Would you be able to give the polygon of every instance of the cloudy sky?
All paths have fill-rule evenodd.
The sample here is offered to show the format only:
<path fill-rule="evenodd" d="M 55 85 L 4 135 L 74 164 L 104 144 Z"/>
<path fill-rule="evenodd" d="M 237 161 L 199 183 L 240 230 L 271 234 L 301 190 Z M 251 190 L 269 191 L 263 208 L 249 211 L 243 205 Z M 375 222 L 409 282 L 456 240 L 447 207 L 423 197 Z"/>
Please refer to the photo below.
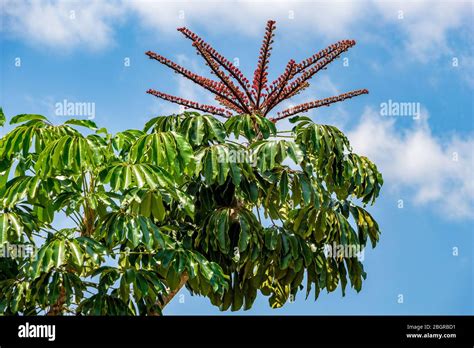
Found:
<path fill-rule="evenodd" d="M 368 276 L 361 293 L 349 292 L 343 299 L 339 291 L 328 295 L 322 294 L 316 303 L 300 294 L 294 302 L 279 310 L 270 310 L 264 297 L 258 298 L 255 307 L 245 314 L 473 314 L 474 125 L 473 110 L 474 67 L 473 48 L 473 1 L 330 1 L 105 1 L 23 1 L 1 0 L 1 56 L 0 103 L 7 116 L 23 113 L 41 113 L 57 123 L 64 122 L 64 115 L 57 115 L 56 105 L 65 101 L 92 103 L 96 113 L 82 116 L 95 118 L 95 122 L 114 131 L 141 127 L 150 117 L 177 112 L 177 107 L 144 93 L 149 88 L 211 104 L 212 97 L 144 55 L 146 50 L 153 50 L 201 74 L 207 74 L 206 68 L 176 28 L 186 26 L 203 37 L 249 76 L 253 74 L 266 20 L 274 19 L 278 21 L 269 79 L 279 75 L 289 59 L 301 60 L 334 42 L 343 39 L 355 39 L 358 44 L 314 79 L 311 87 L 283 107 L 366 87 L 371 93 L 340 104 L 306 113 L 317 122 L 336 125 L 348 135 L 355 151 L 372 159 L 383 173 L 385 184 L 378 202 L 369 209 L 381 225 L 382 235 L 379 247 L 365 252 L 365 266 Z M 168 314 L 218 314 L 206 299 L 192 298 L 183 290 L 181 301 L 174 301 L 166 310 Z M 401 116 L 395 108 L 402 105 L 411 106 Z M 289 128 L 288 123 L 282 122 L 280 129 Z"/>

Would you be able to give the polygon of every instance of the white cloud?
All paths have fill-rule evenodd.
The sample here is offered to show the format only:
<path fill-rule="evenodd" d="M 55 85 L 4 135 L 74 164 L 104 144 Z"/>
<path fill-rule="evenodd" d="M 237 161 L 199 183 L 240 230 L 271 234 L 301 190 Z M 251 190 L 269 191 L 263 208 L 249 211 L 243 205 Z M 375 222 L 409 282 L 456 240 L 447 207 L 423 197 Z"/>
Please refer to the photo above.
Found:
<path fill-rule="evenodd" d="M 199 24 L 210 30 L 216 30 L 216 25 L 219 25 L 219 30 L 237 32 L 241 35 L 261 36 L 264 24 L 269 18 L 279 21 L 279 25 L 290 27 L 300 33 L 313 33 L 333 38 L 349 34 L 349 29 L 361 15 L 361 6 L 354 2 L 333 2 L 283 1 L 238 1 L 166 1 L 146 0 L 140 1 L 126 0 L 125 5 L 132 11 L 139 15 L 142 24 L 146 27 L 166 32 L 174 31 L 177 26 Z M 220 23 L 225 23 L 227 28 L 221 27 Z"/>
<path fill-rule="evenodd" d="M 225 31 L 227 35 L 234 33 L 241 36 L 261 37 L 266 19 L 276 19 L 286 39 L 302 41 L 309 37 L 318 37 L 331 41 L 346 38 L 377 37 L 383 46 L 392 41 L 379 32 L 391 32 L 392 28 L 402 33 L 403 50 L 391 49 L 394 53 L 403 51 L 403 55 L 426 61 L 441 54 L 469 54 L 469 52 L 453 52 L 449 45 L 448 35 L 452 30 L 469 29 L 468 23 L 472 18 L 472 1 L 432 1 L 424 0 L 407 2 L 387 1 L 321 1 L 263 0 L 257 1 L 243 0 L 225 1 L 209 0 L 205 1 L 189 0 L 177 1 L 155 0 L 91 0 L 85 1 L 67 0 L 2 0 L 2 11 L 6 20 L 3 30 L 28 42 L 48 47 L 68 49 L 83 46 L 93 49 L 99 49 L 112 44 L 116 23 L 128 19 L 134 26 L 140 25 L 147 31 L 161 35 L 177 35 L 175 29 L 180 26 L 203 27 L 209 31 Z M 75 20 L 70 19 L 71 11 L 75 11 Z M 398 19 L 399 11 L 403 11 L 403 19 Z M 387 31 L 383 30 L 385 25 L 389 27 Z"/>
<path fill-rule="evenodd" d="M 432 1 L 428 0 L 408 1 L 376 1 L 374 4 L 384 20 L 387 24 L 396 26 L 405 35 L 403 45 L 408 56 L 425 62 L 437 57 L 442 54 L 455 54 L 449 44 L 448 35 L 452 30 L 461 28 L 465 24 L 465 28 L 472 32 L 472 25 L 469 26 L 469 22 L 472 21 L 472 1 Z"/>
<path fill-rule="evenodd" d="M 367 156 L 376 163 L 385 180 L 385 186 L 390 190 L 395 190 L 410 194 L 410 198 L 417 205 L 432 205 L 439 210 L 440 216 L 447 216 L 451 218 L 474 218 L 474 139 L 472 135 L 464 139 L 453 135 L 441 140 L 433 135 L 428 124 L 428 116 L 425 111 L 420 120 L 413 120 L 413 127 L 400 131 L 395 128 L 395 119 L 390 119 L 381 116 L 372 109 L 366 109 L 360 123 L 348 135 L 355 152 Z"/>
<path fill-rule="evenodd" d="M 69 50 L 82 45 L 93 50 L 102 49 L 112 43 L 114 30 L 111 20 L 115 23 L 123 12 L 121 2 L 114 6 L 110 1 L 53 1 L 47 0 L 43 1 L 37 0 L 18 1 L 12 0 L 2 0 L 2 16 L 5 20 L 2 30 L 13 36 L 38 46 Z"/>

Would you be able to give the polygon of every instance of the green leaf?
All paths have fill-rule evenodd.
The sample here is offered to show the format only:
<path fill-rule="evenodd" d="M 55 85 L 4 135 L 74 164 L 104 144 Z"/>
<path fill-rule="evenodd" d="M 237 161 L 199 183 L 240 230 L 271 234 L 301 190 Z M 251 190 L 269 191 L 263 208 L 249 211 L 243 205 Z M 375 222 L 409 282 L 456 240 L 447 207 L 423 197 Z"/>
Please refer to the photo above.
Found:
<path fill-rule="evenodd" d="M 245 217 L 241 216 L 239 216 L 240 229 L 240 233 L 239 237 L 238 246 L 240 252 L 244 252 L 246 250 L 249 243 L 251 237 L 250 230 L 251 227 L 249 223 Z"/>
<path fill-rule="evenodd" d="M 288 176 L 286 171 L 283 171 L 281 176 L 280 183 L 280 202 L 284 203 L 285 202 L 288 195 L 289 190 L 288 181 Z"/>
<path fill-rule="evenodd" d="M 120 288 L 119 286 L 120 291 L 120 295 L 122 299 L 122 300 L 127 301 L 129 300 L 130 292 L 130 282 L 127 283 L 125 276 L 122 276 L 120 282 Z"/>
<path fill-rule="evenodd" d="M 4 125 L 6 121 L 6 119 L 2 108 L 0 106 L 0 127 L 4 126 Z"/>
<path fill-rule="evenodd" d="M 74 264 L 81 268 L 83 265 L 84 260 L 84 256 L 80 246 L 78 242 L 75 240 L 69 240 L 67 244 L 68 244 L 69 250 L 71 254 L 72 260 Z"/>
<path fill-rule="evenodd" d="M 192 173 L 195 170 L 192 162 L 193 156 L 193 151 L 191 146 L 183 136 L 175 132 L 160 132 L 158 133 L 146 134 L 137 139 L 131 146 L 129 155 L 130 159 L 133 163 L 147 163 L 158 166 L 172 174 Z"/>
<path fill-rule="evenodd" d="M 166 211 L 165 213 L 165 209 L 161 195 L 154 195 L 152 200 L 151 203 L 151 210 L 153 214 L 154 217 L 159 221 L 163 221 L 165 217 Z"/>
<path fill-rule="evenodd" d="M 145 195 L 142 199 L 140 207 L 140 211 L 141 215 L 148 217 L 151 215 L 152 202 L 153 196 L 150 192 L 146 194 Z"/>
<path fill-rule="evenodd" d="M 254 128 L 256 124 L 264 140 L 271 136 L 276 136 L 276 128 L 275 124 L 268 119 L 255 114 L 253 115 L 244 114 L 232 117 L 227 120 L 224 125 L 227 131 L 227 134 L 233 134 L 237 137 L 241 136 L 245 136 L 249 141 L 253 141 L 258 136 Z"/>
<path fill-rule="evenodd" d="M 146 280 L 143 275 L 139 272 L 137 272 L 136 275 L 135 286 L 140 290 L 141 296 L 146 296 L 148 293 L 148 285 Z"/>
<path fill-rule="evenodd" d="M 55 241 L 55 243 L 49 244 L 44 247 L 45 248 L 45 252 L 44 256 L 42 260 L 41 269 L 42 272 L 48 272 L 52 266 L 53 267 L 55 264 L 55 260 L 57 257 L 58 253 L 57 242 L 59 241 Z"/>
<path fill-rule="evenodd" d="M 228 235 L 229 227 L 229 216 L 227 210 L 223 210 L 219 212 L 217 219 L 217 236 L 219 244 L 219 246 L 222 251 L 223 252 L 227 254 L 229 252 L 230 244 L 230 240 Z"/>
<path fill-rule="evenodd" d="M 135 282 L 136 276 L 136 270 L 134 269 L 130 269 L 130 268 L 125 270 L 124 276 L 127 283 L 128 284 L 132 284 L 130 283 Z"/>
<path fill-rule="evenodd" d="M 317 242 L 321 242 L 324 238 L 325 237 L 326 223 L 326 213 L 324 210 L 320 210 L 317 215 L 314 229 L 315 233 L 315 238 Z"/>
<path fill-rule="evenodd" d="M 10 120 L 10 124 L 15 124 L 22 123 L 28 121 L 34 120 L 47 121 L 47 118 L 44 116 L 36 114 L 22 114 L 15 116 Z"/>
<path fill-rule="evenodd" d="M 52 260 L 55 267 L 58 268 L 64 264 L 65 258 L 65 241 L 63 240 L 55 240 L 50 246 L 51 249 L 52 247 Z"/>
<path fill-rule="evenodd" d="M 23 227 L 20 221 L 16 215 L 12 213 L 11 213 L 7 215 L 12 228 L 15 231 L 16 235 L 16 240 L 20 240 L 22 232 L 23 232 Z"/>
<path fill-rule="evenodd" d="M 175 271 L 177 274 L 181 274 L 184 270 L 187 261 L 186 259 L 186 255 L 183 253 L 177 253 L 176 255 L 176 259 L 174 264 L 175 266 Z"/>
<path fill-rule="evenodd" d="M 270 250 L 276 250 L 280 237 L 276 228 L 267 228 L 266 227 L 264 236 L 265 242 L 265 246 Z"/>
<path fill-rule="evenodd" d="M 165 250 L 160 254 L 162 257 L 160 259 L 162 267 L 166 268 L 165 269 L 169 267 L 175 256 L 175 251 L 171 250 Z"/>
<path fill-rule="evenodd" d="M 0 246 L 3 247 L 3 243 L 7 242 L 8 240 L 8 222 L 7 215 L 5 214 L 0 214 Z"/>
<path fill-rule="evenodd" d="M 71 120 L 67 120 L 64 124 L 67 124 L 80 126 L 88 128 L 92 130 L 97 130 L 98 128 L 95 122 L 91 121 L 92 120 L 74 119 L 69 119 Z"/>

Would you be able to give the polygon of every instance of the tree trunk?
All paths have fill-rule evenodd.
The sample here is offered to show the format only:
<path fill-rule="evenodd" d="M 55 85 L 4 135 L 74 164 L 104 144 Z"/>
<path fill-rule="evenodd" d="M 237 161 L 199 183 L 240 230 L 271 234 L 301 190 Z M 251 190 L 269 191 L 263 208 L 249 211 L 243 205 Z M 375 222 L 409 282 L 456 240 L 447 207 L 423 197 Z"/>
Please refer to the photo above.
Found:
<path fill-rule="evenodd" d="M 166 296 L 164 297 L 162 301 L 157 302 L 157 303 L 161 310 L 169 303 L 180 290 L 186 283 L 189 278 L 189 277 L 186 272 L 183 272 L 181 276 L 179 285 Z M 162 315 L 158 312 L 154 311 L 150 311 L 149 314 L 151 316 L 157 316 Z"/>
<path fill-rule="evenodd" d="M 60 288 L 60 293 L 57 301 L 52 305 L 51 306 L 49 312 L 46 314 L 49 316 L 57 316 L 61 314 L 63 310 L 64 305 L 66 301 L 66 293 L 65 289 L 62 285 Z"/>

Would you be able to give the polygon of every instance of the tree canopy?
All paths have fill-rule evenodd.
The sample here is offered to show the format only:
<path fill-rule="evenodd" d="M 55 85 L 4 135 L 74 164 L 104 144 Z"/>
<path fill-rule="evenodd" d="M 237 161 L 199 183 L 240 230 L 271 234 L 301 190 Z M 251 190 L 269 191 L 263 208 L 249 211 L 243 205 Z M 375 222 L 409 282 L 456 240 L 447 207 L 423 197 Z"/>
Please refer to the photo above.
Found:
<path fill-rule="evenodd" d="M 377 223 L 367 211 L 353 202 L 372 203 L 378 195 L 382 182 L 381 175 L 368 159 L 351 152 L 348 139 L 335 127 L 316 124 L 306 117 L 293 117 L 292 138 L 282 138 L 273 124 L 258 116 L 233 117 L 224 123 L 209 115 L 186 112 L 179 115 L 155 117 L 141 130 L 127 130 L 113 135 L 91 121 L 69 120 L 60 125 L 53 125 L 42 115 L 17 115 L 9 121 L 16 127 L 1 138 L 0 243 L 35 245 L 39 249 L 31 256 L 0 259 L 1 309 L 8 314 L 28 314 L 74 312 L 84 314 L 158 314 L 171 294 L 184 284 L 192 293 L 206 296 L 223 310 L 250 308 L 258 292 L 270 296 L 271 307 L 280 307 L 301 289 L 305 275 L 307 295 L 313 287 L 316 297 L 323 288 L 333 292 L 340 283 L 343 293 L 348 281 L 359 292 L 365 275 L 362 263 L 355 257 L 325 257 L 324 246 L 334 244 L 366 246 L 368 238 L 374 247 L 380 237 Z M 255 122 L 268 126 L 261 128 L 262 139 L 256 139 L 252 126 Z M 229 139 L 229 134 L 244 136 L 249 142 L 248 146 Z M 257 161 L 229 161 L 237 153 Z M 54 222 L 59 219 L 68 226 L 57 230 Z"/>

